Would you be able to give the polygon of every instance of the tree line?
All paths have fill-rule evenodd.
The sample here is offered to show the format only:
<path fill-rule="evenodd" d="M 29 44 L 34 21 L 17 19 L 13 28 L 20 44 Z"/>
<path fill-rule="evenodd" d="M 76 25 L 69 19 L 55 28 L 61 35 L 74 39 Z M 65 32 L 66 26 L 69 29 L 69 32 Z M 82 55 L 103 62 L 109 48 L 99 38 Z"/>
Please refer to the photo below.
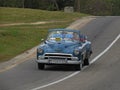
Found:
<path fill-rule="evenodd" d="M 25 8 L 40 9 L 46 10 L 55 11 L 63 10 L 65 6 L 71 6 L 75 8 L 73 9 L 77 12 L 79 12 L 95 15 L 120 15 L 120 0 L 0 0 L 0 7 L 10 7 Z"/>

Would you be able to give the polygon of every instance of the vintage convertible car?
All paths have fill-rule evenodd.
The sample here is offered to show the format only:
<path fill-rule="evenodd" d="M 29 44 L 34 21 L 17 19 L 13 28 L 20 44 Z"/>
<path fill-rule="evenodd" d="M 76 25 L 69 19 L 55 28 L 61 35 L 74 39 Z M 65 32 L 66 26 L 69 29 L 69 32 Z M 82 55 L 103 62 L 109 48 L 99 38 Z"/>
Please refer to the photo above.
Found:
<path fill-rule="evenodd" d="M 47 39 L 41 44 L 40 45 L 37 49 L 37 60 L 36 60 L 38 64 L 38 69 L 44 69 L 45 67 L 45 65 L 55 65 L 53 64 L 62 65 L 74 65 L 76 70 L 81 70 L 84 65 L 89 65 L 89 59 L 92 52 L 91 46 L 91 42 L 87 40 L 86 36 L 81 34 L 80 31 L 80 30 L 61 29 L 53 29 L 49 30 L 49 33 Z"/>

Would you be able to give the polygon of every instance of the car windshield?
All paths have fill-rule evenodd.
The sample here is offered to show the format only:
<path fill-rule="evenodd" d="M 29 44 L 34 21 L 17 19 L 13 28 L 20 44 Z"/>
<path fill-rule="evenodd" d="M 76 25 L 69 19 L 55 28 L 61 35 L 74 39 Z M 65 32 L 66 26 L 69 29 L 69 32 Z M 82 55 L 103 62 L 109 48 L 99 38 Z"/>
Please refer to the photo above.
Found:
<path fill-rule="evenodd" d="M 52 31 L 49 35 L 47 40 L 49 41 L 56 42 L 57 41 L 58 42 L 62 41 L 69 42 L 79 42 L 80 38 L 79 40 L 79 34 L 75 32 L 69 31 Z"/>

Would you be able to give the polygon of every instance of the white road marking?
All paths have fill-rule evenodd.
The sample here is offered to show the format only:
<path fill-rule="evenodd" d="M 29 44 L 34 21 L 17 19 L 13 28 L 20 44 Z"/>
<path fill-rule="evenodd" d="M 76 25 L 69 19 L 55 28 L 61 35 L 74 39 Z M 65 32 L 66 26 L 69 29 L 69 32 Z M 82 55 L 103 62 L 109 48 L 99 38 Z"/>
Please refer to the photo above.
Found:
<path fill-rule="evenodd" d="M 72 77 L 78 74 L 79 73 L 81 72 L 79 71 L 77 71 L 73 73 L 68 76 L 54 82 L 41 86 L 37 87 L 33 89 L 30 90 L 37 90 L 50 86 L 58 83 Z M 117 41 L 120 37 L 120 33 L 111 44 L 102 52 L 91 61 L 90 64 L 94 63 L 96 61 L 110 49 Z"/>

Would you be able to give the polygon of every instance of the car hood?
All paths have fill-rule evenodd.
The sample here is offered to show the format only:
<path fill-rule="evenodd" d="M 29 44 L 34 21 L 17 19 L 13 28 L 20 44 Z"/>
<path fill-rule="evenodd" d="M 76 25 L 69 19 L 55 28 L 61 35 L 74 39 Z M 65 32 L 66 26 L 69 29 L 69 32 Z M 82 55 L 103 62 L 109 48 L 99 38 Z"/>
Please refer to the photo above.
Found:
<path fill-rule="evenodd" d="M 44 52 L 47 53 L 73 53 L 73 51 L 75 48 L 80 46 L 80 43 L 72 42 L 46 42 L 44 45 Z"/>

